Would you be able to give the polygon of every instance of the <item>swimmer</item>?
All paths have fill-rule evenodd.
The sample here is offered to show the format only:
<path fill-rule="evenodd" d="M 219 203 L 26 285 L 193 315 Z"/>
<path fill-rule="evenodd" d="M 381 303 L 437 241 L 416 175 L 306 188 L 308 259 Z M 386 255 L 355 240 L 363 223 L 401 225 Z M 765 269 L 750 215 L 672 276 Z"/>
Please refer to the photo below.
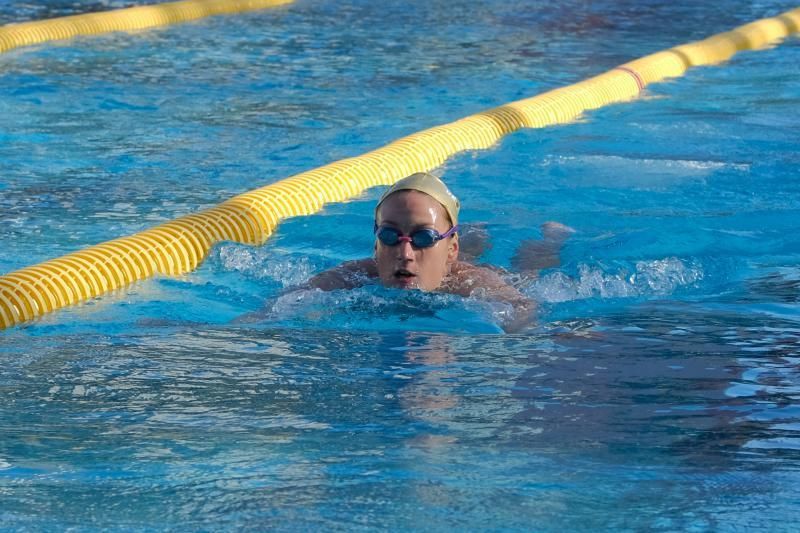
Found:
<path fill-rule="evenodd" d="M 356 288 L 377 279 L 385 287 L 442 292 L 510 304 L 513 310 L 503 323 L 503 329 L 508 332 L 517 331 L 531 322 L 536 303 L 507 282 L 501 276 L 502 269 L 478 265 L 459 259 L 460 248 L 458 219 L 460 203 L 441 180 L 429 173 L 416 173 L 397 182 L 382 195 L 375 209 L 373 257 L 346 262 L 336 268 L 320 273 L 309 280 L 305 286 L 325 291 Z M 542 226 L 544 240 L 524 242 L 511 262 L 513 266 L 527 276 L 535 276 L 535 270 L 558 265 L 558 253 L 564 241 L 573 232 L 572 228 L 551 221 Z M 482 244 L 473 238 L 468 242 L 469 256 L 476 258 L 482 250 Z"/>

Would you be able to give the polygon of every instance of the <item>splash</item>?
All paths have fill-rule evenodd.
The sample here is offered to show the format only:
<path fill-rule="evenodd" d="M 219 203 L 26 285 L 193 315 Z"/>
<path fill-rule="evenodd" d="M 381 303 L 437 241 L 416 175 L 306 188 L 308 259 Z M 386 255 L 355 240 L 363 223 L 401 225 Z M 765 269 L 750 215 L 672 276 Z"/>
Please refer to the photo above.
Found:
<path fill-rule="evenodd" d="M 377 286 L 368 286 L 349 290 L 323 291 L 316 289 L 295 290 L 280 296 L 274 300 L 271 306 L 272 314 L 277 317 L 284 317 L 313 314 L 321 317 L 339 313 L 352 314 L 368 313 L 380 316 L 433 315 L 437 309 L 453 303 L 458 298 L 451 295 L 436 293 L 426 293 L 419 291 L 404 291 L 388 289 Z"/>
<path fill-rule="evenodd" d="M 222 245 L 216 249 L 215 258 L 224 270 L 239 272 L 252 279 L 273 282 L 284 288 L 299 285 L 309 279 L 313 272 L 319 269 L 312 264 L 308 257 L 280 255 L 267 248 L 255 248 L 238 245 Z"/>
<path fill-rule="evenodd" d="M 508 306 L 448 294 L 390 289 L 375 284 L 349 290 L 323 291 L 316 289 L 304 289 L 290 291 L 270 301 L 258 318 L 261 323 L 290 327 L 296 325 L 300 327 L 331 328 L 339 330 L 404 331 L 410 330 L 479 333 L 502 333 L 500 325 L 505 315 L 511 311 Z"/>
<path fill-rule="evenodd" d="M 693 262 L 686 262 L 674 257 L 657 260 L 636 262 L 632 271 L 622 268 L 615 272 L 608 272 L 601 266 L 579 265 L 577 277 L 572 277 L 562 272 L 554 272 L 537 279 L 522 289 L 525 294 L 541 302 L 555 303 L 592 298 L 618 298 L 648 296 L 661 296 L 673 293 L 677 288 L 694 284 L 703 278 L 702 266 Z"/>

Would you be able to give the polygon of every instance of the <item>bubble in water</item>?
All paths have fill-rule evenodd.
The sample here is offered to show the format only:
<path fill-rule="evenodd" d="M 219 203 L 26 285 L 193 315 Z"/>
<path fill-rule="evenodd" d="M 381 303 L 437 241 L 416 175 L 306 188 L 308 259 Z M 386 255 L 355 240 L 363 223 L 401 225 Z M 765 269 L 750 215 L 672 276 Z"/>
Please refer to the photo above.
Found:
<path fill-rule="evenodd" d="M 404 291 L 388 289 L 378 286 L 367 286 L 354 289 L 329 291 L 314 289 L 295 290 L 280 296 L 273 301 L 271 308 L 274 315 L 284 317 L 307 313 L 312 310 L 324 310 L 328 315 L 334 310 L 340 313 L 353 313 L 366 312 L 376 315 L 387 315 L 400 313 L 431 314 L 442 307 L 460 299 L 451 295 L 439 293 L 427 293 L 420 291 Z"/>
<path fill-rule="evenodd" d="M 429 331 L 439 330 L 496 333 L 501 331 L 499 325 L 510 311 L 510 306 L 500 303 L 494 304 L 475 299 L 440 293 L 391 289 L 375 284 L 348 290 L 322 291 L 318 289 L 306 289 L 294 290 L 279 296 L 269 302 L 258 320 L 265 323 L 298 324 L 324 328 L 384 330 L 418 328 Z"/>
<path fill-rule="evenodd" d="M 618 272 L 608 272 L 601 267 L 583 264 L 579 266 L 578 275 L 574 278 L 562 272 L 555 272 L 538 278 L 523 290 L 527 295 L 541 302 L 555 303 L 590 298 L 618 298 L 670 294 L 679 287 L 689 285 L 702 279 L 703 273 L 701 266 L 691 263 L 687 263 L 676 258 L 666 258 L 658 260 L 636 262 L 633 273 L 621 268 Z"/>
<path fill-rule="evenodd" d="M 692 284 L 703 278 L 703 270 L 699 265 L 687 264 L 676 258 L 667 258 L 662 260 L 642 261 L 636 263 L 636 272 L 631 277 L 631 283 L 638 287 L 640 294 L 669 294 L 679 287 Z"/>
<path fill-rule="evenodd" d="M 274 281 L 284 287 L 296 286 L 308 280 L 315 268 L 305 256 L 279 256 L 274 251 L 264 248 L 254 248 L 237 245 L 223 245 L 217 248 L 216 257 L 224 270 L 240 272 L 253 279 Z"/>

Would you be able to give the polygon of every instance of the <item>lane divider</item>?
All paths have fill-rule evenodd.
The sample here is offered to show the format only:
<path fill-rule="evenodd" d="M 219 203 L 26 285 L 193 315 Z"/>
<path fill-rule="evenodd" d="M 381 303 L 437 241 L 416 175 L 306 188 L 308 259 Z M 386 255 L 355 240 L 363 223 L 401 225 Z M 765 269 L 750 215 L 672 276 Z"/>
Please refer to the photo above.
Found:
<path fill-rule="evenodd" d="M 186 0 L 175 2 L 126 8 L 104 12 L 90 13 L 22 23 L 10 24 L 0 27 L 0 54 L 15 48 L 53 41 L 120 31 L 134 31 L 186 22 L 217 15 L 237 13 L 274 7 L 291 3 L 295 0 Z"/>
<path fill-rule="evenodd" d="M 390 184 L 414 172 L 429 171 L 441 165 L 451 156 L 462 151 L 488 148 L 504 136 L 521 128 L 538 128 L 572 121 L 585 111 L 635 98 L 647 84 L 682 75 L 689 67 L 714 64 L 727 60 L 740 50 L 761 48 L 798 31 L 800 27 L 800 7 L 773 18 L 763 19 L 705 39 L 658 52 L 624 64 L 607 72 L 572 85 L 504 105 L 410 135 L 363 155 L 338 161 L 237 196 L 209 209 L 180 218 L 134 235 L 116 239 L 33 266 L 0 276 L 0 329 L 27 321 L 59 308 L 77 303 L 155 275 L 177 276 L 195 269 L 218 241 L 232 241 L 248 244 L 263 244 L 283 218 L 316 213 L 324 204 L 353 198 L 372 186 Z"/>
<path fill-rule="evenodd" d="M 615 68 L 618 70 L 629 73 L 633 77 L 636 82 L 640 92 L 644 90 L 646 84 L 645 83 L 639 73 L 632 69 L 624 66 L 620 66 Z"/>

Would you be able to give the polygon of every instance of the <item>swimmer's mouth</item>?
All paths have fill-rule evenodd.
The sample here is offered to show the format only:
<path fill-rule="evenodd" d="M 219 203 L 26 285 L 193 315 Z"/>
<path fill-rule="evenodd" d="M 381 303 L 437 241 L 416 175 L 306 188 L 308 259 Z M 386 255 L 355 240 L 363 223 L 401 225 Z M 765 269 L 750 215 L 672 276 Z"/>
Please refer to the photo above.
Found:
<path fill-rule="evenodd" d="M 403 269 L 400 269 L 395 272 L 395 276 L 396 278 L 405 279 L 409 279 L 415 277 L 416 277 L 416 275 L 407 270 Z"/>

